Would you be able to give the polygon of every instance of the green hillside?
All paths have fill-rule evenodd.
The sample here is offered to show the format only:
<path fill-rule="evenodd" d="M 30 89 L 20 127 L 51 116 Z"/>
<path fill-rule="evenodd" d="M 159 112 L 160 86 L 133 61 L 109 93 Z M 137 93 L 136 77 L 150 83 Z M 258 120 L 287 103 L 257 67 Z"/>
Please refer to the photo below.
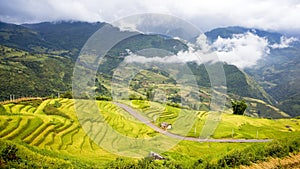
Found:
<path fill-rule="evenodd" d="M 57 94 L 71 91 L 71 79 L 75 60 L 80 50 L 88 38 L 106 23 L 67 22 L 62 21 L 54 23 L 48 22 L 33 24 L 18 25 L 3 23 L 0 24 L 0 35 L 1 51 L 0 60 L 1 76 L 4 81 L 0 87 L 1 91 L 0 100 L 8 100 L 10 95 L 15 95 L 16 98 L 27 96 L 52 96 Z M 96 90 L 96 96 L 101 95 L 109 96 L 111 75 L 128 54 L 128 49 L 134 53 L 144 49 L 148 49 L 155 48 L 164 50 L 174 54 L 188 49 L 187 45 L 179 40 L 159 35 L 154 35 L 138 34 L 116 44 L 107 54 L 104 58 L 104 62 L 100 64 L 95 86 Z M 227 92 L 237 96 L 254 98 L 263 100 L 271 105 L 274 101 L 257 83 L 246 74 L 233 65 L 224 64 L 224 69 L 226 76 Z M 209 76 L 204 65 L 198 65 L 195 63 L 187 63 L 192 72 L 202 92 L 210 93 L 206 89 L 211 87 Z M 171 86 L 176 83 L 173 79 L 163 72 L 152 69 L 149 73 L 160 80 L 156 84 L 160 86 L 170 84 Z M 151 90 L 147 84 L 140 86 L 136 84 L 133 90 L 144 97 L 146 97 L 146 93 L 140 91 L 147 90 Z M 176 102 L 180 101 L 176 94 L 173 96 L 169 96 L 171 101 Z M 134 81 L 140 81 L 139 77 L 135 77 Z M 172 90 L 169 86 L 172 91 L 177 90 L 175 86 Z M 118 28 L 110 28 L 115 31 Z M 207 98 L 201 98 L 206 100 Z"/>
<path fill-rule="evenodd" d="M 249 73 L 254 76 L 254 77 L 266 90 L 277 102 L 276 106 L 280 108 L 284 111 L 288 113 L 292 116 L 298 116 L 300 112 L 299 106 L 300 100 L 300 93 L 299 95 L 300 88 L 299 81 L 300 83 L 299 75 L 300 71 L 299 70 L 299 66 L 300 60 L 299 58 L 300 46 L 299 42 L 288 48 L 282 49 L 272 50 L 272 56 L 268 58 L 268 61 L 262 65 L 259 65 L 252 69 L 248 70 Z"/>
<path fill-rule="evenodd" d="M 71 89 L 71 82 L 73 62 L 69 59 L 61 56 L 59 56 L 59 50 L 57 54 L 34 54 L 24 51 L 12 48 L 10 48 L 0 45 L 0 75 L 1 79 L 0 88 L 0 100 L 10 100 L 10 95 L 14 95 L 14 98 L 26 97 L 43 96 L 48 96 L 57 95 L 57 93 L 67 91 Z"/>
<path fill-rule="evenodd" d="M 1 153 L 0 165 L 3 167 L 30 167 L 73 168 L 97 168 L 110 167 L 118 165 L 140 165 L 148 161 L 133 159 L 119 157 L 106 151 L 91 140 L 82 129 L 74 110 L 74 101 L 69 99 L 54 99 L 42 100 L 38 99 L 36 100 L 25 100 L 17 102 L 10 102 L 0 105 L 0 139 L 0 149 Z M 236 139 L 241 138 L 251 139 L 256 138 L 263 139 L 270 138 L 272 139 L 285 138 L 298 135 L 300 132 L 299 119 L 283 119 L 277 120 L 263 119 L 234 115 L 228 113 L 223 114 L 219 126 L 212 137 L 217 139 L 224 138 Z M 253 147 L 267 146 L 272 143 L 203 143 L 187 141 L 182 141 L 170 150 L 161 154 L 168 159 L 163 164 L 159 161 L 153 162 L 148 162 L 156 166 L 176 166 L 191 167 L 195 165 L 201 166 L 209 161 L 209 165 L 220 163 L 225 154 L 229 154 L 246 149 L 252 149 L 254 151 Z M 105 117 L 105 121 L 115 130 L 128 137 L 139 138 L 146 138 L 153 137 L 157 134 L 153 130 L 130 115 L 127 112 L 110 102 L 102 101 L 97 101 L 99 108 L 101 114 Z M 164 121 L 173 123 L 177 116 L 180 109 L 172 106 L 167 106 L 154 102 L 134 100 L 126 102 L 150 118 L 157 116 L 157 123 Z M 208 112 L 191 110 L 197 112 L 197 119 L 192 130 L 188 132 L 188 136 L 193 137 L 198 137 L 205 120 Z M 2 152 L 13 148 L 17 150 L 15 155 L 8 156 Z M 168 131 L 176 133 L 175 128 Z M 43 161 L 37 160 L 43 157 Z M 200 158 L 203 162 L 199 163 Z"/>
<path fill-rule="evenodd" d="M 1 51 L 0 60 L 1 78 L 5 82 L 0 85 L 1 92 L 0 100 L 5 100 L 9 99 L 9 95 L 15 95 L 15 97 L 30 96 L 47 96 L 56 95 L 60 92 L 71 91 L 71 78 L 74 63 L 83 45 L 89 37 L 106 23 L 70 22 L 62 21 L 60 22 L 49 22 L 30 24 L 17 25 L 0 22 L 0 37 Z M 278 107 L 292 116 L 297 116 L 299 109 L 299 85 L 298 81 L 299 43 L 295 41 L 290 47 L 281 49 L 271 49 L 270 54 L 266 59 L 254 67 L 247 69 L 243 72 L 233 65 L 224 64 L 224 70 L 226 74 L 227 90 L 231 99 L 231 95 L 254 98 L 264 101 L 269 104 Z M 104 95 L 109 96 L 109 85 L 111 77 L 115 69 L 123 60 L 128 54 L 127 48 L 134 53 L 144 49 L 148 49 L 155 48 L 165 50 L 174 54 L 188 49 L 186 44 L 176 39 L 160 35 L 153 35 L 139 34 L 122 41 L 115 45 L 107 54 L 104 59 L 106 61 L 100 65 L 99 74 L 96 81 L 96 95 Z M 230 27 L 226 28 L 218 28 L 205 33 L 211 43 L 219 36 L 225 38 L 230 38 L 235 34 L 250 32 L 259 36 L 267 38 L 270 44 L 280 43 L 280 38 L 283 34 L 240 27 Z M 210 84 L 209 78 L 204 65 L 198 65 L 195 63 L 187 63 L 194 75 L 200 87 L 209 88 Z M 163 82 L 171 84 L 175 82 L 171 79 Z M 119 31 L 116 27 L 111 29 Z M 179 100 L 176 97 L 171 100 Z"/>
<path fill-rule="evenodd" d="M 300 111 L 299 106 L 300 102 L 299 85 L 300 80 L 299 77 L 299 67 L 300 59 L 299 55 L 300 51 L 300 44 L 298 40 L 283 48 L 274 48 L 270 47 L 270 52 L 254 66 L 245 69 L 245 71 L 255 79 L 259 85 L 263 87 L 264 89 L 273 99 L 271 100 L 273 104 L 289 114 L 289 115 L 294 117 L 300 115 Z M 260 37 L 268 40 L 269 45 L 278 44 L 282 43 L 281 41 L 281 37 L 290 38 L 284 34 L 256 29 L 235 26 L 231 27 L 218 28 L 214 29 L 205 33 L 211 43 L 213 43 L 218 37 L 227 38 L 232 38 L 236 34 L 251 33 Z"/>

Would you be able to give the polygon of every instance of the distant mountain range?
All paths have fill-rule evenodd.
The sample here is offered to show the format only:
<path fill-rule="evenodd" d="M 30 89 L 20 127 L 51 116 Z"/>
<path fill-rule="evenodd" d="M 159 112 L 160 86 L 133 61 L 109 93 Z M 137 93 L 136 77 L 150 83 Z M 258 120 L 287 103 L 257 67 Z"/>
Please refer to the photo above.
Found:
<path fill-rule="evenodd" d="M 56 95 L 60 92 L 71 91 L 71 78 L 75 61 L 81 49 L 90 36 L 106 23 L 70 22 L 61 21 L 56 23 L 48 22 L 33 24 L 28 24 L 18 25 L 0 22 L 0 43 L 1 47 L 0 64 L 0 74 L 2 82 L 0 85 L 1 94 L 0 99 L 3 100 L 9 99 L 9 95 L 16 95 L 16 97 L 31 96 L 47 96 Z M 300 43 L 295 41 L 287 47 L 281 48 L 270 48 L 269 54 L 265 57 L 255 66 L 241 70 L 236 66 L 229 64 L 225 64 L 224 67 L 227 79 L 227 86 L 229 94 L 229 98 L 242 97 L 247 97 L 259 99 L 276 106 L 293 116 L 300 116 L 300 81 L 299 77 L 300 47 Z M 126 55 L 126 48 L 134 52 L 147 48 L 157 48 L 166 50 L 176 54 L 180 51 L 188 50 L 188 45 L 179 40 L 159 35 L 151 35 L 139 34 L 119 43 L 107 53 L 106 62 L 106 66 L 101 69 L 98 76 L 96 92 L 100 95 L 109 95 L 109 89 L 107 81 L 111 76 L 113 71 L 124 58 L 119 56 Z M 283 34 L 259 30 L 240 27 L 228 27 L 226 28 L 218 28 L 205 33 L 208 39 L 209 43 L 213 43 L 220 37 L 225 39 L 231 38 L 236 34 L 244 34 L 248 32 L 267 39 L 270 45 L 281 44 Z M 204 65 L 198 65 L 194 63 L 188 63 L 199 85 L 204 88 L 210 87 L 209 79 L 206 71 Z M 172 83 L 171 78 L 168 82 Z"/>
<path fill-rule="evenodd" d="M 293 116 L 300 115 L 300 48 L 300 41 L 296 40 L 287 45 L 280 48 L 270 48 L 269 54 L 264 57 L 263 59 L 259 60 L 258 64 L 252 67 L 245 69 L 245 71 L 255 79 L 266 91 L 269 94 L 275 99 L 275 104 L 283 110 Z M 282 38 L 285 37 L 284 35 L 276 32 L 270 32 L 264 31 L 257 29 L 252 29 L 240 27 L 229 27 L 225 28 L 218 28 L 211 31 L 205 33 L 211 42 L 216 41 L 217 37 L 228 38 L 232 38 L 236 34 L 243 34 L 249 32 L 264 38 L 267 39 L 270 45 L 278 44 L 282 43 Z M 248 55 L 251 57 L 251 54 Z"/>

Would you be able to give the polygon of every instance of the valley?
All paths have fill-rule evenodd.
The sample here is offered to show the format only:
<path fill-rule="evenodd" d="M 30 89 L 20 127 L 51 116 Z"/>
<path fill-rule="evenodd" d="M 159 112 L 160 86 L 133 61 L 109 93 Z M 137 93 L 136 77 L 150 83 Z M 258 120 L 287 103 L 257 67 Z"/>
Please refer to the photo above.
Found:
<path fill-rule="evenodd" d="M 212 51 L 221 54 L 218 62 L 198 62 L 187 57 L 192 57 L 191 42 L 159 34 L 124 31 L 107 23 L 101 22 L 60 21 L 20 25 L 0 22 L 0 168 L 214 168 L 235 168 L 253 165 L 277 158 L 286 158 L 299 155 L 300 150 L 299 73 L 299 41 L 293 41 L 287 45 L 282 43 L 284 34 L 256 29 L 240 27 L 232 27 L 216 28 L 204 33 L 206 42 Z M 117 43 L 102 56 L 97 56 L 96 62 L 89 62 L 94 51 L 87 54 L 81 50 L 89 39 L 99 29 L 107 26 L 109 34 L 135 34 Z M 263 45 L 264 55 L 252 66 L 221 60 L 222 54 L 234 51 L 248 57 L 242 59 L 251 62 L 257 53 L 251 44 L 242 43 L 241 48 L 237 48 L 239 41 L 247 38 Z M 232 101 L 244 101 L 247 106 L 241 115 L 234 114 Z M 242 51 L 248 44 L 254 51 L 250 53 Z M 150 154 L 157 154 L 162 157 L 160 161 Z M 221 72 L 224 78 L 220 77 L 213 76 Z M 183 56 L 183 63 L 175 60 Z M 81 69 L 76 75 L 76 65 Z M 86 55 L 86 61 L 78 56 Z M 159 62 L 152 65 L 151 59 Z"/>

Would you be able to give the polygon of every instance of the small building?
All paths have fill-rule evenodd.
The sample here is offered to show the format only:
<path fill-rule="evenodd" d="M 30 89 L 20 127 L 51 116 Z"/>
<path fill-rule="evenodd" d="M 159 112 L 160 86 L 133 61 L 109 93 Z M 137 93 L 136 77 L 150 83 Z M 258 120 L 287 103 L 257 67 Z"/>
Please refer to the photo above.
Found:
<path fill-rule="evenodd" d="M 166 122 L 162 122 L 161 124 L 161 128 L 167 130 L 172 128 L 172 125 Z"/>
<path fill-rule="evenodd" d="M 155 160 L 164 160 L 165 158 L 157 153 L 151 151 L 149 154 L 149 157 L 153 158 Z"/>

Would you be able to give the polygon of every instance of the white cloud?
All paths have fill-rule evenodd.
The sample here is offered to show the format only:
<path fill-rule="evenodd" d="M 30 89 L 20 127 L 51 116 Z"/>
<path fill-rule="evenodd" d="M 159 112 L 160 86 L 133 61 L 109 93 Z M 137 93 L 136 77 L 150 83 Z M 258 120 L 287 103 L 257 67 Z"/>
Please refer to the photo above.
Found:
<path fill-rule="evenodd" d="M 290 46 L 290 44 L 296 41 L 298 41 L 298 39 L 294 37 L 286 38 L 288 37 L 282 36 L 280 39 L 280 43 L 278 43 L 280 44 L 276 43 L 269 46 L 274 49 L 279 48 L 279 49 L 284 48 L 286 48 Z"/>
<path fill-rule="evenodd" d="M 206 37 L 204 34 L 200 35 L 197 39 L 197 45 L 189 44 L 189 51 L 181 51 L 176 55 L 161 57 L 156 56 L 150 57 L 146 57 L 134 54 L 132 54 L 125 58 L 125 62 L 131 62 L 146 63 L 150 62 L 173 63 L 178 63 L 195 62 L 199 64 L 206 63 L 213 63 L 218 61 L 225 62 L 229 64 L 233 64 L 242 69 L 254 66 L 262 59 L 270 53 L 270 48 L 281 48 L 288 47 L 290 43 L 291 43 L 298 39 L 291 37 L 292 38 L 287 38 L 283 36 L 280 44 L 276 44 L 270 45 L 267 39 L 259 36 L 250 32 L 242 34 L 236 34 L 231 38 L 223 38 L 219 37 L 215 42 L 210 45 L 208 45 Z"/>
<path fill-rule="evenodd" d="M 182 63 L 191 62 L 195 62 L 199 64 L 203 63 L 204 62 L 200 59 L 204 57 L 203 53 L 197 52 L 188 51 L 182 52 L 182 51 L 175 55 L 168 56 L 162 57 L 155 56 L 153 57 L 147 57 L 139 55 L 134 54 L 130 54 L 132 55 L 126 57 L 124 61 L 128 63 L 135 63 L 133 62 L 142 63 L 154 62 L 165 63 Z"/>
<path fill-rule="evenodd" d="M 258 60 L 262 59 L 263 57 L 269 53 L 268 41 L 264 38 L 258 36 L 252 33 L 248 32 L 244 34 L 237 34 L 232 36 L 234 37 L 230 38 L 224 39 L 220 37 L 212 44 L 212 47 L 216 49 L 219 60 L 225 62 L 236 65 L 240 68 L 244 68 L 249 67 L 256 65 Z"/>
<path fill-rule="evenodd" d="M 166 63 L 180 63 L 195 62 L 198 64 L 213 62 L 219 61 L 217 60 L 216 52 L 207 52 L 208 50 L 204 49 L 206 50 L 199 49 L 195 50 L 195 45 L 191 44 L 188 44 L 189 48 L 187 51 L 180 51 L 175 55 L 162 56 L 163 55 L 163 50 L 159 49 L 152 49 L 151 53 L 158 53 L 158 55 L 162 55 L 160 56 L 151 56 L 151 57 L 145 52 L 145 56 L 144 56 L 139 55 L 132 53 L 130 53 L 130 55 L 126 57 L 124 61 L 127 63 L 147 63 L 151 62 Z M 143 52 L 139 53 L 143 55 Z M 144 57 L 147 56 L 149 57 Z"/>

